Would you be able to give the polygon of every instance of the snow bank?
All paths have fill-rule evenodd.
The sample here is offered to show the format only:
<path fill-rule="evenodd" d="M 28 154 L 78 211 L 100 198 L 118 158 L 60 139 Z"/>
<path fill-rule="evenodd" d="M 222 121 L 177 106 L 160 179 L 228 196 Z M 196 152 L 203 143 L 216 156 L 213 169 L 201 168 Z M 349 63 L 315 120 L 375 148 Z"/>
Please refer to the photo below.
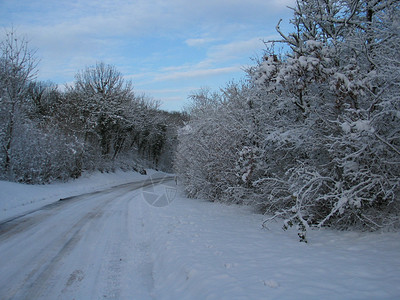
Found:
<path fill-rule="evenodd" d="M 100 190 L 108 188 L 120 184 L 145 179 L 148 177 L 135 172 L 128 172 L 118 171 L 114 173 L 102 173 L 98 172 L 85 174 L 76 180 L 72 180 L 66 183 L 57 183 L 46 185 L 30 185 L 8 182 L 4 181 L 0 181 L 0 222 L 13 217 L 30 211 L 59 200 L 59 199 Z M 149 170 L 148 175 L 156 171 Z"/>

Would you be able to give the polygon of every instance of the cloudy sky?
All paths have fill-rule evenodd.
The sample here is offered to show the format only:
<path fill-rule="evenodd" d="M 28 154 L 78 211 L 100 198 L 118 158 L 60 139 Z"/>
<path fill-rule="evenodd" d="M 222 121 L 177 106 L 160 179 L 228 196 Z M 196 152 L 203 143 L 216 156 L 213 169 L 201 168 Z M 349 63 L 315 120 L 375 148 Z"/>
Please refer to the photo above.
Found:
<path fill-rule="evenodd" d="M 144 93 L 162 101 L 162 109 L 181 111 L 189 94 L 202 87 L 218 88 L 233 80 L 239 80 L 245 76 L 242 68 L 253 63 L 251 58 L 261 54 L 265 44 L 261 41 L 277 38 L 275 27 L 280 19 L 288 20 L 291 16 L 291 10 L 286 6 L 292 6 L 295 0 L 124 0 L 0 0 L 0 23 L 2 38 L 7 29 L 13 27 L 18 34 L 27 37 L 31 48 L 37 49 L 37 56 L 40 60 L 39 69 L 39 79 L 52 81 L 60 85 L 73 82 L 75 73 L 100 61 L 114 65 L 128 79 L 132 79 L 135 91 Z"/>

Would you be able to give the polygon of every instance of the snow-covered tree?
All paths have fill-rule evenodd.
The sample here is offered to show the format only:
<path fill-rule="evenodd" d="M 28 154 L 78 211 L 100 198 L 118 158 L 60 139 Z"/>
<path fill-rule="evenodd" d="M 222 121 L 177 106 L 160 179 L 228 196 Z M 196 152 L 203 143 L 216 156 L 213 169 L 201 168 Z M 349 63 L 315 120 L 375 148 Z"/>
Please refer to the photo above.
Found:
<path fill-rule="evenodd" d="M 0 125 L 1 129 L 0 140 L 1 152 L 0 160 L 2 173 L 9 179 L 13 177 L 11 165 L 13 158 L 13 143 L 15 139 L 15 128 L 23 117 L 27 91 L 29 82 L 35 78 L 36 74 L 37 61 L 34 55 L 34 51 L 29 48 L 27 41 L 23 38 L 18 36 L 14 30 L 10 30 L 0 43 Z"/>
<path fill-rule="evenodd" d="M 116 165 L 120 165 L 119 160 L 124 161 L 123 165 L 144 165 L 155 168 L 159 168 L 160 157 L 164 153 L 165 147 L 169 142 L 167 134 L 168 120 L 163 113 L 159 111 L 159 102 L 145 95 L 135 95 L 131 81 L 126 81 L 122 75 L 114 66 L 98 62 L 95 66 L 89 67 L 76 74 L 74 85 L 68 86 L 60 116 L 64 124 L 69 124 L 69 128 L 84 142 L 85 148 L 83 159 L 83 169 L 95 169 L 106 170 L 113 169 Z M 167 158 L 163 157 L 166 162 Z"/>
<path fill-rule="evenodd" d="M 18 36 L 14 31 L 9 31 L 1 43 L 0 74 L 0 122 L 1 162 L 0 175 L 2 179 L 32 183 L 45 183 L 56 179 L 63 180 L 81 175 L 81 170 L 77 158 L 81 150 L 81 144 L 74 136 L 62 131 L 60 121 L 54 113 L 55 106 L 61 96 L 55 85 L 49 83 L 35 82 L 36 68 L 36 62 L 34 52 L 30 50 L 25 39 Z"/>
<path fill-rule="evenodd" d="M 291 102 L 298 112 L 275 110 L 275 114 L 285 117 L 286 124 L 278 123 L 267 138 L 268 153 L 277 153 L 284 157 L 284 167 L 271 178 L 259 179 L 258 185 L 264 184 L 263 193 L 278 191 L 278 195 L 268 196 L 266 203 L 270 213 L 287 218 L 288 224 L 298 223 L 302 229 L 311 226 L 334 225 L 343 228 L 358 226 L 364 228 L 377 229 L 385 225 L 398 224 L 394 216 L 399 209 L 399 186 L 398 157 L 399 153 L 398 116 L 398 61 L 399 5 L 397 1 L 330 1 L 311 0 L 297 2 L 292 22 L 297 30 L 288 36 L 281 32 L 282 41 L 290 46 L 292 50 L 284 60 L 278 60 L 273 56 L 268 56 L 255 68 L 249 71 L 259 90 L 270 94 L 280 106 L 289 107 Z M 391 69 L 394 76 L 387 76 L 387 69 Z M 276 169 L 270 163 L 268 169 Z M 394 212 L 391 217 L 389 211 Z"/>
<path fill-rule="evenodd" d="M 86 140 L 90 140 L 94 143 L 98 143 L 96 146 L 100 147 L 103 157 L 114 156 L 118 153 L 118 142 L 121 138 L 120 135 L 130 125 L 124 113 L 125 109 L 129 106 L 134 99 L 134 96 L 131 82 L 125 81 L 121 73 L 113 66 L 105 64 L 101 62 L 76 74 L 73 86 L 68 87 L 68 96 L 70 109 L 74 115 L 76 127 L 83 126 L 83 131 Z"/>
<path fill-rule="evenodd" d="M 191 96 L 192 104 L 189 108 L 190 120 L 179 132 L 179 142 L 175 164 L 175 169 L 181 177 L 188 195 L 192 197 L 205 197 L 213 200 L 242 202 L 247 200 L 246 194 L 251 183 L 255 161 L 252 160 L 252 156 L 257 154 L 251 149 L 255 149 L 253 129 L 251 101 L 247 102 L 245 95 L 248 88 L 246 85 L 230 84 L 220 93 L 213 93 L 206 89 L 201 90 Z"/>
<path fill-rule="evenodd" d="M 84 170 L 94 170 L 111 171 L 116 168 L 133 169 L 144 173 L 143 166 L 171 170 L 171 164 L 179 121 L 173 119 L 168 113 L 159 111 L 159 102 L 144 95 L 136 95 L 133 90 L 132 83 L 125 80 L 120 72 L 115 67 L 100 62 L 77 73 L 73 85 L 67 86 L 65 92 L 61 92 L 56 85 L 49 82 L 35 81 L 37 62 L 25 39 L 18 37 L 14 31 L 9 31 L 0 45 L 0 178 L 9 180 L 33 183 L 41 183 L 78 177 Z"/>

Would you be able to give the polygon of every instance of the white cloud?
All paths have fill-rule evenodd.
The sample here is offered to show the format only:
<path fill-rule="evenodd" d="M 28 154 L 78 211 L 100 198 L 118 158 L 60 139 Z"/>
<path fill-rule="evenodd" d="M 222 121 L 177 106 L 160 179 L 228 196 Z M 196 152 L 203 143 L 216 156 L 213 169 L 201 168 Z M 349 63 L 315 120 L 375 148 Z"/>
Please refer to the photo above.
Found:
<path fill-rule="evenodd" d="M 188 39 L 184 42 L 189 46 L 191 47 L 202 46 L 211 43 L 218 40 L 219 39 L 213 38 L 190 38 L 192 39 Z"/>
<path fill-rule="evenodd" d="M 60 1 L 26 0 L 24 11 L 12 1 L 7 2 L 6 7 L 15 8 L 20 10 L 19 14 L 14 14 L 14 21 L 23 22 L 30 20 L 52 27 L 57 26 L 61 23 L 73 28 L 80 28 L 80 30 L 100 35 L 115 35 L 120 33 L 129 35 L 158 34 L 168 34 L 172 29 L 178 31 L 186 31 L 189 27 L 199 29 L 206 28 L 211 31 L 213 27 L 218 31 L 222 27 L 240 23 L 262 22 L 266 23 L 269 18 L 286 9 L 286 5 L 293 4 L 295 0 L 250 0 L 246 1 L 238 0 L 208 0 L 198 1 L 176 0 L 138 0 L 134 1 L 116 0 L 90 0 L 82 1 L 76 0 Z"/>
<path fill-rule="evenodd" d="M 239 40 L 223 44 L 214 45 L 209 48 L 207 53 L 207 57 L 196 65 L 199 68 L 203 68 L 231 61 L 243 60 L 244 59 L 249 59 L 259 54 L 264 47 L 264 40 L 268 40 L 277 37 L 275 36 L 269 36 L 265 37 L 256 37 L 249 39 L 243 40 Z"/>
<path fill-rule="evenodd" d="M 173 94 L 185 92 L 189 92 L 197 88 L 195 87 L 183 87 L 185 88 L 165 89 L 143 89 L 139 91 L 142 92 L 146 94 L 149 94 L 157 96 L 159 94 Z"/>
<path fill-rule="evenodd" d="M 164 74 L 161 74 L 154 77 L 155 81 L 161 81 L 174 80 L 191 78 L 202 77 L 214 76 L 217 75 L 227 73 L 237 72 L 241 70 L 241 66 L 233 66 L 229 67 L 216 68 L 204 69 L 196 69 L 177 72 L 173 72 Z"/>
<path fill-rule="evenodd" d="M 161 66 L 152 72 L 146 74 L 146 81 L 137 84 L 141 85 L 148 85 L 151 81 L 156 82 L 184 79 L 188 79 L 209 77 L 224 74 L 242 72 L 245 67 L 246 59 L 249 60 L 263 49 L 264 45 L 261 37 L 256 37 L 250 39 L 220 44 L 211 46 L 207 51 L 204 58 L 199 57 L 198 61 L 190 64 L 186 63 L 181 65 L 165 67 Z M 243 63 L 238 63 L 239 59 Z M 139 75 L 135 77 L 139 79 Z M 197 39 L 192 40 L 196 40 L 195 44 L 197 43 Z M 266 37 L 267 39 L 272 37 Z"/>
<path fill-rule="evenodd" d="M 232 42 L 225 44 L 215 46 L 210 49 L 209 57 L 214 61 L 219 61 L 229 59 L 233 59 L 255 51 L 260 51 L 264 45 L 261 37 L 256 37 L 246 40 L 241 40 Z"/>

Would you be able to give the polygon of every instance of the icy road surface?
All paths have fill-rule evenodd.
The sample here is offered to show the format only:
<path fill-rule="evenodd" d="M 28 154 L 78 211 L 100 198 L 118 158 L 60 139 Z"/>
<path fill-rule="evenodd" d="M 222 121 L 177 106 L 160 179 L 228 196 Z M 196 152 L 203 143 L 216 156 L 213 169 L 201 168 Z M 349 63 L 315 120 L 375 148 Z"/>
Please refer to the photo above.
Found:
<path fill-rule="evenodd" d="M 153 284 L 151 259 L 149 255 L 148 246 L 144 232 L 141 211 L 144 206 L 137 204 L 144 201 L 141 194 L 143 181 L 112 188 L 102 192 L 97 192 L 69 198 L 59 201 L 28 214 L 0 223 L 0 299 L 151 299 L 150 294 Z"/>

